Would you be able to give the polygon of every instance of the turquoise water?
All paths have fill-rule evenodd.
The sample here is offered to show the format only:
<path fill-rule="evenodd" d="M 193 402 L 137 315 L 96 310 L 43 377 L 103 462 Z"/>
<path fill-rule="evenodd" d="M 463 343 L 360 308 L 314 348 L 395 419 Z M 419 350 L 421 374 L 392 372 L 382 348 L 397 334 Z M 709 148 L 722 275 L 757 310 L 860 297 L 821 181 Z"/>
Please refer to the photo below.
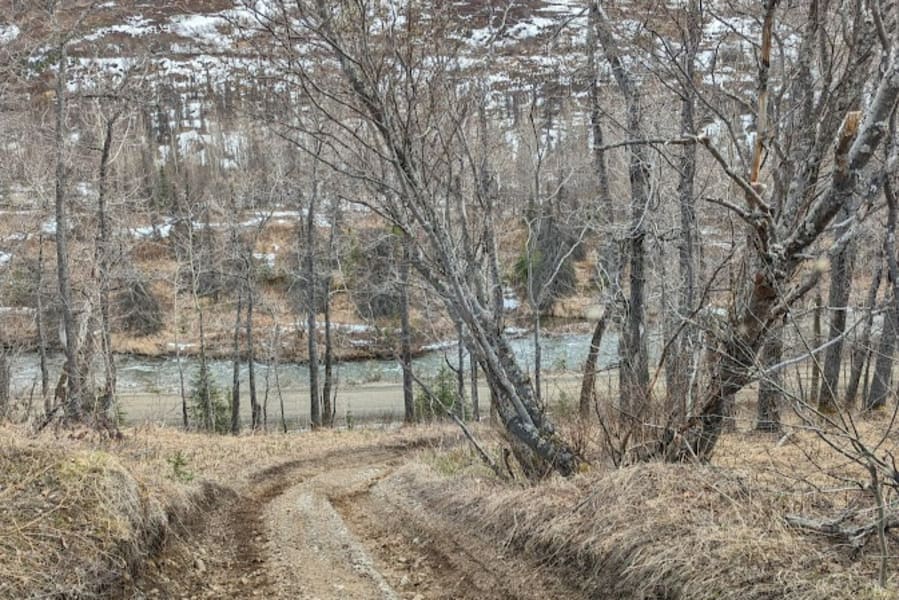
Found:
<path fill-rule="evenodd" d="M 123 355 L 117 358 L 118 388 L 120 393 L 145 393 L 180 394 L 179 361 L 173 357 L 156 359 Z M 542 363 L 544 371 L 560 373 L 581 370 L 586 356 L 590 336 L 583 334 L 546 335 L 542 340 Z M 376 382 L 401 383 L 401 368 L 394 360 L 363 360 L 336 363 L 335 372 L 342 387 Z M 34 388 L 39 394 L 40 378 L 38 355 L 29 352 L 15 358 L 13 364 L 13 389 L 16 394 L 27 394 Z M 432 377 L 445 367 L 446 358 L 455 365 L 457 358 L 456 344 L 452 344 L 440 350 L 433 350 L 414 359 L 414 369 L 419 377 Z M 276 368 L 282 389 L 308 388 L 308 365 L 284 362 Z M 534 351 L 532 336 L 512 338 L 513 349 L 523 368 L 532 371 Z M 232 381 L 232 363 L 228 360 L 210 360 L 210 369 L 217 384 L 223 389 L 229 389 Z M 603 367 L 617 362 L 617 338 L 611 334 L 603 339 L 598 366 Z M 256 368 L 257 385 L 261 388 L 268 375 L 270 385 L 274 385 L 274 368 L 258 362 Z M 181 365 L 187 385 L 199 369 L 199 361 L 193 358 L 181 358 Z M 50 358 L 51 375 L 54 384 L 62 364 L 62 355 Z M 248 368 L 244 363 L 241 367 L 241 381 L 246 384 Z M 98 365 L 98 374 L 103 369 Z"/>

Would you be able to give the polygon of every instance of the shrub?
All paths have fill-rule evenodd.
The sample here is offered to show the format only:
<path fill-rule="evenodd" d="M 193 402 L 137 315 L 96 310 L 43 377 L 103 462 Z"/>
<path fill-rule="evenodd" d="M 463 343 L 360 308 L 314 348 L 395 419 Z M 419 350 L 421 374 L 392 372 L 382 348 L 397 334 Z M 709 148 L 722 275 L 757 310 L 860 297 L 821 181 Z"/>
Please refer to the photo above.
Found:
<path fill-rule="evenodd" d="M 349 293 L 358 314 L 367 319 L 399 318 L 401 298 L 396 269 L 400 253 L 398 237 L 391 232 L 380 229 L 371 229 L 358 232 L 354 240 L 346 263 Z"/>
<path fill-rule="evenodd" d="M 524 289 L 526 294 L 529 284 L 536 295 L 545 288 L 545 292 L 539 300 L 538 308 L 541 312 L 549 310 L 557 299 L 571 295 L 576 291 L 576 274 L 574 268 L 575 252 L 568 253 L 573 245 L 578 243 L 569 228 L 559 227 L 554 218 L 548 217 L 539 221 L 535 238 L 530 249 L 524 248 L 513 268 L 514 283 Z"/>
<path fill-rule="evenodd" d="M 117 323 L 119 330 L 140 336 L 152 335 L 161 331 L 164 325 L 163 321 L 162 308 L 159 301 L 153 293 L 148 282 L 142 277 L 136 276 L 123 283 L 116 299 L 116 306 L 119 312 Z"/>
<path fill-rule="evenodd" d="M 208 368 L 201 367 L 191 383 L 191 397 L 190 416 L 200 429 L 207 429 L 210 421 L 212 425 L 212 431 L 218 433 L 226 433 L 230 431 L 231 421 L 230 407 L 224 399 L 221 391 L 212 378 Z"/>
<path fill-rule="evenodd" d="M 449 418 L 446 411 L 450 411 L 465 419 L 469 418 L 468 408 L 463 402 L 460 408 L 457 392 L 455 375 L 447 366 L 442 366 L 439 372 L 426 383 L 433 397 L 423 389 L 415 396 L 415 415 L 417 420 L 427 422 Z"/>

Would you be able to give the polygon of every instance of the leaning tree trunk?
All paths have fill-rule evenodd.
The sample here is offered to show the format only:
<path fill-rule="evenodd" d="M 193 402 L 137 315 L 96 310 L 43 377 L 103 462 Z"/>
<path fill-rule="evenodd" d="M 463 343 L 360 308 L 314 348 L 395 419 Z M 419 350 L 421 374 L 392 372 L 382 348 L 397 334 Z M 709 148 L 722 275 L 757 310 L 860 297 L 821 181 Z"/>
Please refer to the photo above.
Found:
<path fill-rule="evenodd" d="M 602 339 L 605 331 L 606 323 L 606 315 L 604 314 L 597 322 L 594 328 L 584 366 L 584 370 L 581 385 L 579 401 L 579 417 L 584 423 L 588 419 L 591 411 L 592 401 L 595 394 L 595 382 L 597 370 L 597 365 Z"/>

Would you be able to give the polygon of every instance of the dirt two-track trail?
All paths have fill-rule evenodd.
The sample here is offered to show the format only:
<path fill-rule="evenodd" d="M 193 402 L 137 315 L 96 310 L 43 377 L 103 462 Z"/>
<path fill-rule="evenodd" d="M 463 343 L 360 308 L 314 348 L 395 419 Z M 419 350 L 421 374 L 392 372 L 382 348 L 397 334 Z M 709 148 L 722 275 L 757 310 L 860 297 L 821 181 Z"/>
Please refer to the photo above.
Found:
<path fill-rule="evenodd" d="M 380 493 L 377 487 L 407 461 L 408 448 L 400 446 L 375 446 L 331 452 L 322 457 L 290 461 L 256 472 L 242 495 L 223 487 L 204 522 L 169 544 L 134 585 L 130 598 L 243 598 L 340 599 L 407 599 L 576 598 L 582 596 L 543 566 L 474 534 L 457 520 L 432 514 L 417 502 Z"/>

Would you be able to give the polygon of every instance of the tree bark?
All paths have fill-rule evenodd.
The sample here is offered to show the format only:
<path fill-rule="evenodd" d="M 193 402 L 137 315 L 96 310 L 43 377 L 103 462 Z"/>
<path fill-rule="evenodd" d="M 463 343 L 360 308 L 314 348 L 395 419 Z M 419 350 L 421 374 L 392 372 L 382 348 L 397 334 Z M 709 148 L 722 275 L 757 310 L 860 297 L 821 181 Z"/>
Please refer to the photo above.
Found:
<path fill-rule="evenodd" d="M 461 421 L 466 421 L 465 400 L 465 367 L 464 354 L 465 350 L 464 333 L 464 327 L 460 322 L 457 327 L 458 338 L 457 347 L 457 366 L 455 370 L 456 380 L 456 394 L 457 398 L 456 405 L 456 414 Z"/>
<path fill-rule="evenodd" d="M 317 298 L 316 289 L 315 246 L 315 227 L 314 216 L 316 208 L 318 181 L 313 181 L 307 215 L 306 232 L 305 274 L 307 309 L 307 331 L 310 389 L 310 423 L 312 428 L 318 428 L 322 426 L 321 403 L 319 388 L 319 366 L 317 342 L 316 307 Z"/>
<path fill-rule="evenodd" d="M 251 426 L 254 431 L 259 430 L 262 425 L 262 407 L 258 401 L 256 381 L 255 362 L 254 331 L 254 324 L 253 319 L 255 299 L 254 294 L 255 281 L 250 272 L 252 268 L 248 261 L 248 281 L 246 290 L 247 300 L 246 324 L 248 375 L 248 381 L 251 411 Z"/>
<path fill-rule="evenodd" d="M 815 306 L 813 314 L 813 347 L 816 348 L 820 347 L 822 343 L 822 330 L 821 317 L 823 306 L 823 300 L 820 289 L 817 287 L 815 297 Z M 814 357 L 812 361 L 812 368 L 811 381 L 809 395 L 809 403 L 812 405 L 819 404 L 821 397 L 821 364 L 818 358 Z"/>
<path fill-rule="evenodd" d="M 882 257 L 875 271 L 868 294 L 865 309 L 867 313 L 861 335 L 853 345 L 851 356 L 851 369 L 844 400 L 845 406 L 850 409 L 854 408 L 861 376 L 870 357 L 871 330 L 873 325 L 874 311 L 882 277 Z"/>
<path fill-rule="evenodd" d="M 69 216 L 66 194 L 67 184 L 67 168 L 65 155 L 67 75 L 67 44 L 61 43 L 58 48 L 59 55 L 56 87 L 55 160 L 56 164 L 55 181 L 55 208 L 57 271 L 58 284 L 65 336 L 65 344 L 67 387 L 66 401 L 64 411 L 66 418 L 73 421 L 82 419 L 81 375 L 78 371 L 78 338 L 76 318 L 73 303 L 71 279 L 69 271 L 68 242 Z"/>
<path fill-rule="evenodd" d="M 402 244 L 402 257 L 400 263 L 400 309 L 401 331 L 401 350 L 400 355 L 403 384 L 404 412 L 404 422 L 410 424 L 416 421 L 414 397 L 412 365 L 411 334 L 409 307 L 410 257 L 409 241 L 404 238 Z"/>
<path fill-rule="evenodd" d="M 875 368 L 868 396 L 865 405 L 866 410 L 872 410 L 885 406 L 890 396 L 894 355 L 896 343 L 897 330 L 896 321 L 899 316 L 897 309 L 897 301 L 894 295 L 889 309 L 884 316 L 884 324 L 876 355 Z"/>
<path fill-rule="evenodd" d="M 606 326 L 606 315 L 604 314 L 597 322 L 594 328 L 584 366 L 579 401 L 579 417 L 584 423 L 588 419 L 591 412 L 592 402 L 595 395 L 595 383 L 598 359 L 602 340 Z"/>
<path fill-rule="evenodd" d="M 825 351 L 822 384 L 818 401 L 819 410 L 823 412 L 834 412 L 837 408 L 839 397 L 838 389 L 843 355 L 843 334 L 845 330 L 848 304 L 851 288 L 853 271 L 852 266 L 852 247 L 851 242 L 831 260 L 830 287 L 828 297 L 828 309 L 831 314 L 828 337 L 831 344 Z M 854 206 L 847 204 L 841 210 L 837 217 L 838 221 L 847 221 L 854 210 Z M 834 236 L 838 238 L 847 232 L 848 224 L 835 229 Z"/>
<path fill-rule="evenodd" d="M 331 322 L 331 292 L 332 278 L 330 269 L 335 262 L 335 241 L 339 212 L 337 200 L 332 200 L 330 231 L 328 245 L 328 266 L 329 272 L 325 280 L 324 319 L 325 348 L 324 363 L 324 379 L 322 391 L 322 396 L 325 427 L 333 427 L 336 410 L 336 398 L 332 398 L 333 372 L 333 346 Z"/>
<path fill-rule="evenodd" d="M 696 147 L 692 143 L 681 146 L 678 182 L 679 212 L 681 237 L 678 246 L 678 271 L 680 284 L 677 305 L 678 318 L 683 319 L 692 312 L 695 299 L 696 224 L 694 183 L 696 171 Z M 681 133 L 687 136 L 696 135 L 695 120 L 696 89 L 695 84 L 695 58 L 702 36 L 701 8 L 698 0 L 690 0 L 686 14 L 687 26 L 683 38 L 684 53 L 682 66 L 683 78 L 680 119 Z M 695 328 L 688 324 L 681 331 L 675 346 L 671 361 L 666 364 L 667 395 L 671 406 L 678 406 L 682 414 L 686 416 L 686 407 L 689 394 L 689 369 L 695 337 Z"/>
<path fill-rule="evenodd" d="M 782 396 L 783 384 L 782 370 L 777 370 L 762 377 L 759 386 L 756 429 L 759 431 L 772 432 L 780 431 L 781 425 L 779 411 L 779 401 Z M 781 362 L 783 355 L 783 329 L 779 327 L 776 331 L 772 331 L 762 350 L 762 362 L 765 367 L 771 367 Z"/>
<path fill-rule="evenodd" d="M 891 287 L 892 299 L 888 310 L 884 317 L 884 323 L 878 348 L 877 357 L 873 378 L 865 404 L 867 410 L 877 409 L 885 405 L 890 393 L 893 364 L 893 356 L 896 344 L 897 328 L 897 319 L 899 319 L 899 269 L 897 265 L 895 235 L 897 224 L 897 203 L 889 179 L 885 182 L 884 193 L 888 208 L 887 230 L 884 245 L 884 252 L 887 260 L 888 270 L 888 281 Z"/>
<path fill-rule="evenodd" d="M 0 348 L 0 423 L 9 417 L 10 409 L 10 363 L 8 353 L 6 348 Z"/>
<path fill-rule="evenodd" d="M 478 364 L 473 354 L 469 353 L 469 368 L 472 405 L 472 417 L 475 422 L 480 421 L 479 390 L 478 387 Z"/>
<path fill-rule="evenodd" d="M 47 339 L 43 299 L 44 265 L 44 235 L 40 232 L 38 240 L 38 251 L 36 297 L 36 321 L 38 333 L 38 337 L 41 380 L 41 387 L 45 418 L 50 415 L 53 408 L 49 387 L 49 372 L 47 360 Z"/>
<path fill-rule="evenodd" d="M 645 329 L 645 239 L 646 235 L 645 212 L 649 204 L 649 161 L 646 148 L 643 144 L 629 145 L 629 175 L 631 191 L 631 222 L 628 244 L 629 290 L 625 321 L 625 330 L 621 338 L 621 364 L 619 369 L 621 402 L 621 407 L 626 415 L 640 419 L 645 411 L 649 380 L 649 366 L 647 353 Z M 596 6 L 596 35 L 603 49 L 626 105 L 626 129 L 630 140 L 639 140 L 643 138 L 641 97 L 636 83 L 627 70 L 619 53 L 619 46 L 614 38 L 608 18 L 602 8 Z"/>
<path fill-rule="evenodd" d="M 231 413 L 231 434 L 238 435 L 240 428 L 240 333 L 243 294 L 239 292 L 238 294 L 235 315 L 235 321 L 233 333 L 232 376 Z"/>
<path fill-rule="evenodd" d="M 100 407 L 105 415 L 116 402 L 116 368 L 111 339 L 111 302 L 110 298 L 112 259 L 112 240 L 107 205 L 107 198 L 109 185 L 108 174 L 110 155 L 115 123 L 119 114 L 114 114 L 107 122 L 101 154 L 99 171 L 98 210 L 99 234 L 97 242 L 97 249 L 99 272 L 101 331 L 101 346 L 104 362 L 105 379 L 103 401 Z"/>

